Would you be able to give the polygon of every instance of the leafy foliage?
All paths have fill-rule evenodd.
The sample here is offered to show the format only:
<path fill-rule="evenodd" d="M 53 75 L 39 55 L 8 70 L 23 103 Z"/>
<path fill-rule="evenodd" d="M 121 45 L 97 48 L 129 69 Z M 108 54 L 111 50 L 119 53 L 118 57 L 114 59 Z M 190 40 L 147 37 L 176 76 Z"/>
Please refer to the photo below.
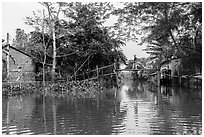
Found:
<path fill-rule="evenodd" d="M 202 52 L 201 54 L 202 45 L 201 47 L 202 31 L 201 27 L 202 25 L 202 3 L 197 3 L 191 2 L 193 3 L 185 2 L 187 3 L 175 2 L 139 2 L 137 3 L 124 3 L 124 7 L 114 11 L 114 14 L 119 16 L 118 23 L 116 24 L 116 28 L 121 26 L 132 27 L 129 33 L 142 34 L 143 36 L 141 45 L 146 43 L 147 47 L 146 51 L 150 54 L 150 58 L 153 59 L 160 60 L 160 61 L 169 59 L 173 57 L 182 58 L 183 65 L 183 69 L 190 69 L 201 68 L 201 58 Z M 193 68 L 188 68 L 185 64 L 186 60 L 190 60 L 194 60 L 193 65 L 192 63 Z M 133 31 L 133 27 L 135 31 Z"/>
<path fill-rule="evenodd" d="M 19 28 L 16 29 L 16 35 L 14 40 L 13 38 L 13 46 L 21 50 L 25 50 L 26 48 L 26 47 L 28 40 L 29 35 L 24 32 L 25 31 Z"/>
<path fill-rule="evenodd" d="M 56 59 L 57 63 L 56 66 L 56 70 L 60 76 L 66 77 L 68 73 L 74 73 L 82 64 L 80 71 L 82 72 L 88 69 L 95 69 L 97 65 L 98 67 L 111 64 L 118 60 L 127 61 L 125 56 L 120 49 L 120 46 L 125 45 L 121 40 L 117 39 L 110 35 L 108 28 L 102 26 L 103 22 L 109 17 L 112 6 L 108 3 L 92 3 L 84 4 L 77 2 L 73 3 L 57 3 L 61 5 L 61 16 L 64 16 L 64 18 L 59 18 L 55 21 L 56 49 Z M 53 56 L 52 57 L 53 51 L 53 38 L 50 31 L 49 26 L 49 21 L 44 15 L 44 19 L 40 18 L 41 17 L 35 14 L 34 13 L 34 17 L 27 17 L 27 23 L 36 27 L 36 31 L 31 33 L 27 48 L 37 61 L 43 62 L 44 58 L 43 54 L 44 54 L 46 48 L 46 62 L 47 66 L 50 66 L 52 62 Z M 82 65 L 84 62 L 88 57 L 88 62 Z M 50 6 L 51 6 L 51 3 L 45 3 Z M 54 12 L 55 10 L 51 8 Z M 42 26 L 44 23 L 44 27 Z M 44 28 L 44 32 L 42 31 Z M 42 43 L 46 43 L 45 45 Z"/>

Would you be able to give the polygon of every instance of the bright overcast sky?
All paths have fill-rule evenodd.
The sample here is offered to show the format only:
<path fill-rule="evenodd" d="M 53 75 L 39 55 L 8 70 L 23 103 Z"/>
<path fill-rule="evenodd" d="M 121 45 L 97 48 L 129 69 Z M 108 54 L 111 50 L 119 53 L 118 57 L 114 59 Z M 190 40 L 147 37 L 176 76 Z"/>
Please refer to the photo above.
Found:
<path fill-rule="evenodd" d="M 28 33 L 33 30 L 34 30 L 32 27 L 25 24 L 25 17 L 28 16 L 32 16 L 33 14 L 32 10 L 33 11 L 41 10 L 43 7 L 39 3 L 35 2 L 27 2 L 29 3 L 23 2 L 2 2 L 2 38 L 5 39 L 6 39 L 6 34 L 8 33 L 10 34 L 10 38 L 11 42 L 12 40 L 15 36 L 15 30 L 18 28 L 24 29 L 26 33 Z M 127 45 L 122 47 L 123 52 L 126 56 L 129 59 L 133 59 L 133 55 L 135 55 L 138 57 L 145 57 L 149 56 L 143 51 L 141 50 L 146 47 L 144 47 L 137 45 L 137 43 L 132 42 L 128 42 L 125 44 Z"/>

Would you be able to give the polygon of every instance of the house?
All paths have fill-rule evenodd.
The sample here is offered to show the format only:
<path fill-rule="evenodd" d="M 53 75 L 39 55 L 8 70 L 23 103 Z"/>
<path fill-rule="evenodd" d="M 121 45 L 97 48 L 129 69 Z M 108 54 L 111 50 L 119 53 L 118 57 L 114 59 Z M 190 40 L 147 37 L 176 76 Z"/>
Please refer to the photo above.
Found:
<path fill-rule="evenodd" d="M 162 62 L 161 65 L 160 71 L 161 73 L 161 78 L 163 78 L 167 76 L 171 78 L 176 75 L 179 75 L 179 68 L 181 64 L 181 59 L 179 58 L 172 58 L 174 59 L 167 60 Z"/>
<path fill-rule="evenodd" d="M 31 56 L 22 51 L 17 49 L 9 44 L 2 46 L 2 55 L 3 77 L 3 81 L 15 82 L 30 81 L 35 81 L 35 64 L 32 59 Z"/>

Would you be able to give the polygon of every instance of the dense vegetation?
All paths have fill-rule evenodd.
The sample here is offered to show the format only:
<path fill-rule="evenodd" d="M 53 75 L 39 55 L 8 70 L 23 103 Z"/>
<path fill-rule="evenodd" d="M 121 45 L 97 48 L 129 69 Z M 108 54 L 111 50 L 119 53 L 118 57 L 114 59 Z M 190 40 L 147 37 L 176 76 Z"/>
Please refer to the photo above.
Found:
<path fill-rule="evenodd" d="M 47 80 L 52 78 L 50 73 L 49 73 L 54 64 L 53 63 L 54 58 L 56 58 L 55 69 L 55 76 L 62 78 L 67 78 L 67 76 L 73 75 L 76 70 L 79 73 L 88 71 L 94 69 L 98 66 L 99 67 L 112 64 L 116 61 L 126 61 L 126 58 L 119 47 L 126 44 L 124 42 L 110 35 L 108 28 L 102 25 L 105 20 L 109 17 L 109 13 L 112 6 L 108 3 L 92 3 L 84 4 L 76 2 L 77 3 L 41 3 L 49 10 L 49 15 L 45 15 L 45 11 L 41 12 L 43 14 L 43 18 L 35 14 L 34 13 L 34 17 L 27 17 L 27 21 L 26 23 L 35 27 L 36 31 L 32 32 L 29 34 L 25 34 L 23 30 L 19 29 L 16 30 L 16 38 L 14 41 L 14 46 L 32 55 L 37 64 L 39 65 L 38 68 L 45 68 L 37 70 L 37 72 L 42 80 L 42 74 L 44 69 L 45 76 Z M 56 5 L 58 9 L 59 7 L 58 13 L 64 18 L 60 18 L 55 14 L 57 11 L 53 9 Z M 53 38 L 53 34 L 52 27 L 54 27 L 55 40 Z M 53 48 L 54 40 L 55 42 L 55 51 Z M 54 26 L 51 26 L 52 22 L 54 22 Z M 51 14 L 54 17 L 50 18 Z"/>
<path fill-rule="evenodd" d="M 194 2 L 190 3 L 176 2 L 158 2 L 154 3 L 150 2 L 120 3 L 124 6 L 117 8 L 109 3 L 82 3 L 78 2 L 66 3 L 51 3 L 45 2 L 41 4 L 45 7 L 45 11 L 34 12 L 34 17 L 27 17 L 26 23 L 36 28 L 34 32 L 27 34 L 21 29 L 16 29 L 16 37 L 13 43 L 14 46 L 32 55 L 34 60 L 38 66 L 37 73 L 41 79 L 48 80 L 55 79 L 55 76 L 62 78 L 66 78 L 75 73 L 87 72 L 98 67 L 111 64 L 120 60 L 125 62 L 126 58 L 120 48 L 128 40 L 136 40 L 139 45 L 146 45 L 147 47 L 146 51 L 150 54 L 148 62 L 154 61 L 151 65 L 155 68 L 160 67 L 160 63 L 165 60 L 169 60 L 173 58 L 181 58 L 182 62 L 180 69 L 180 75 L 191 74 L 201 72 L 202 64 L 202 3 L 198 3 Z M 106 27 L 102 24 L 112 15 L 116 15 L 118 17 L 118 21 L 112 27 Z M 139 42 L 138 35 L 142 36 Z"/>
<path fill-rule="evenodd" d="M 114 11 L 114 15 L 115 14 L 119 16 L 118 22 L 115 24 L 115 28 L 119 28 L 120 32 L 120 35 L 128 34 L 130 37 L 128 38 L 136 39 L 135 35 L 136 33 L 142 35 L 142 38 L 140 44 L 142 45 L 146 45 L 147 47 L 146 51 L 151 55 L 149 59 L 154 60 L 154 64 L 158 64 L 154 67 L 160 67 L 159 64 L 164 60 L 169 60 L 172 58 L 182 58 L 181 74 L 192 74 L 197 72 L 201 72 L 202 62 L 202 4 L 201 2 L 195 3 L 197 2 L 188 3 L 190 2 L 142 2 L 130 3 L 128 2 L 123 4 L 125 6 Z"/>

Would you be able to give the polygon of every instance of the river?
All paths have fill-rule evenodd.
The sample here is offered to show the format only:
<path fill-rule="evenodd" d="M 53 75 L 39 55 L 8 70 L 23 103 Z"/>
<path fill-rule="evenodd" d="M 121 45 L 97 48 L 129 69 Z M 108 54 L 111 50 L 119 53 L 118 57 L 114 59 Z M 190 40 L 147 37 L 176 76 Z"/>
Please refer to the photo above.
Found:
<path fill-rule="evenodd" d="M 46 134 L 54 135 L 52 134 L 64 135 L 68 134 L 73 135 L 137 135 L 145 134 L 143 135 L 159 134 L 163 135 L 182 134 L 202 134 L 202 93 L 201 89 L 188 89 L 176 87 L 163 87 L 159 88 L 152 86 L 146 82 L 133 81 L 129 72 L 123 72 L 124 76 L 120 87 L 117 91 L 117 95 L 114 99 L 110 98 L 98 99 L 71 99 L 63 96 L 55 97 L 48 95 L 36 95 L 18 96 L 6 98 L 2 97 L 2 134 Z"/>

